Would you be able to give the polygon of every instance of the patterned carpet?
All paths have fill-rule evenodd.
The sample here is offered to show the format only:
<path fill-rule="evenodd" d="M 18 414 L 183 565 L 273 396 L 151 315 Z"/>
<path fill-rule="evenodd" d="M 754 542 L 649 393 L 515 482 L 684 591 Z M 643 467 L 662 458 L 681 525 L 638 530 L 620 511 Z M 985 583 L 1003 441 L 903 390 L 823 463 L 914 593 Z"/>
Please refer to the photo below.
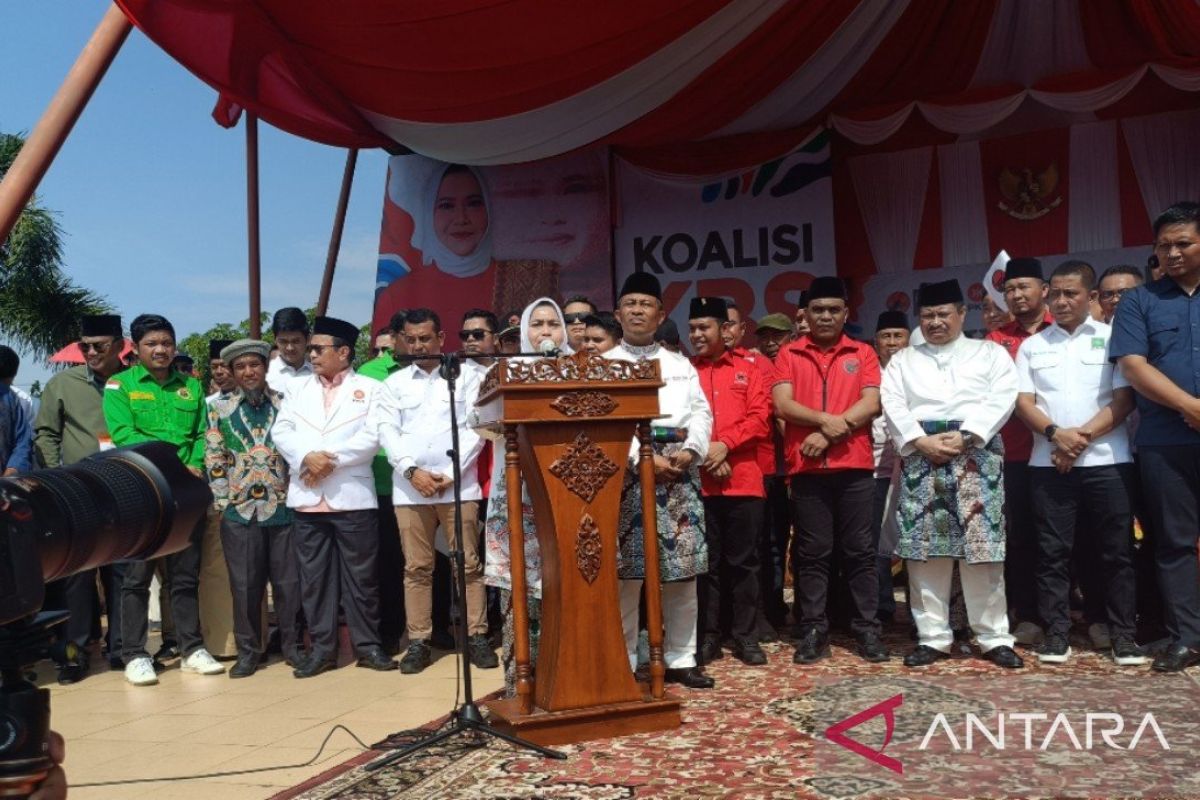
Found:
<path fill-rule="evenodd" d="M 1028 652 L 1026 669 L 1007 672 L 965 653 L 921 671 L 905 669 L 897 656 L 882 666 L 863 663 L 849 650 L 850 640 L 834 638 L 833 658 L 807 668 L 792 664 L 789 644 L 766 645 L 768 666 L 748 668 L 728 655 L 708 668 L 718 683 L 714 691 L 677 690 L 685 701 L 683 726 L 676 731 L 566 746 L 568 761 L 548 761 L 493 742 L 484 747 L 465 746 L 461 739 L 371 774 L 360 766 L 380 754 L 370 753 L 276 798 L 282 800 L 375 800 L 379 798 L 555 798 L 563 800 L 616 800 L 620 798 L 802 798 L 1147 797 L 1200 797 L 1200 674 L 1157 675 L 1147 667 L 1119 668 L 1079 640 L 1073 642 L 1076 654 L 1066 666 L 1040 666 Z M 904 698 L 894 710 L 894 730 L 883 754 L 902 763 L 902 775 L 825 738 L 828 727 L 899 694 Z M 845 732 L 846 736 L 875 751 L 886 741 L 886 717 L 880 714 Z M 894 653 L 904 654 L 913 646 L 904 630 L 887 636 Z M 1147 724 L 1133 750 L 1127 749 L 1148 713 L 1162 735 Z M 967 748 L 967 713 L 981 721 L 971 728 L 972 748 Z M 1087 713 L 1121 715 L 1122 719 L 1093 717 L 1089 740 Z M 1045 718 L 1012 718 L 1010 714 L 1045 714 Z M 997 748 L 979 728 L 984 727 L 1004 748 Z M 928 733 L 940 713 L 947 722 Z"/>

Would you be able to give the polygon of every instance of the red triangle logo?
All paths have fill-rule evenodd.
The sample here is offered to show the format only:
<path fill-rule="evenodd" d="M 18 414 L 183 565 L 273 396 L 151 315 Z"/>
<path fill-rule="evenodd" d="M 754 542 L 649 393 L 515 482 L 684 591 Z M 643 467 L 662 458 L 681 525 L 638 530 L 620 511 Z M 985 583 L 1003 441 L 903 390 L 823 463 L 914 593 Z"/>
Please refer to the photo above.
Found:
<path fill-rule="evenodd" d="M 895 725 L 895 711 L 903 702 L 903 693 L 894 696 L 853 715 L 829 727 L 825 732 L 825 737 L 832 742 L 898 774 L 903 774 L 903 764 L 898 760 L 885 755 L 883 751 L 891 741 Z M 845 732 L 879 715 L 884 716 L 886 724 L 886 736 L 882 747 L 876 751 L 845 735 Z"/>

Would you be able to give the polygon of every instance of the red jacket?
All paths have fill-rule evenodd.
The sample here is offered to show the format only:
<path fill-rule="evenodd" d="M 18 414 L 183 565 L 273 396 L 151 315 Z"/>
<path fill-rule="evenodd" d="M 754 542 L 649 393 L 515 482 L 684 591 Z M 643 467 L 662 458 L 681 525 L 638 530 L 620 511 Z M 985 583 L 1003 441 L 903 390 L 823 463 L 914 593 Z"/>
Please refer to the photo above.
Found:
<path fill-rule="evenodd" d="M 880 387 L 881 371 L 876 353 L 870 345 L 855 341 L 844 334 L 829 350 L 823 350 L 808 337 L 791 343 L 781 350 L 775 362 L 776 374 L 775 384 L 791 383 L 794 401 L 810 409 L 841 415 L 860 400 L 864 389 Z M 815 473 L 847 469 L 874 469 L 871 424 L 863 424 L 842 441 L 832 444 L 822 458 L 808 458 L 799 451 L 805 439 L 817 429 L 787 422 L 785 442 L 789 474 Z"/>
<path fill-rule="evenodd" d="M 758 444 L 768 435 L 771 410 L 767 385 L 758 366 L 749 360 L 727 352 L 714 361 L 697 357 L 693 359 L 703 390 L 713 412 L 713 426 L 712 441 L 724 443 L 729 449 L 727 460 L 733 474 L 724 482 L 711 477 L 706 470 L 701 469 L 702 493 L 706 496 L 736 496 L 765 497 L 763 478 L 757 459 Z"/>
<path fill-rule="evenodd" d="M 1015 412 L 1000 430 L 1005 452 L 1005 462 L 1027 463 L 1031 456 L 1033 444 L 1032 432 Z M 1021 343 L 1033 335 L 1025 330 L 1019 321 L 1015 320 L 986 335 L 985 339 L 1002 345 L 1015 361 Z M 1038 332 L 1053 324 L 1054 320 L 1047 308 Z"/>

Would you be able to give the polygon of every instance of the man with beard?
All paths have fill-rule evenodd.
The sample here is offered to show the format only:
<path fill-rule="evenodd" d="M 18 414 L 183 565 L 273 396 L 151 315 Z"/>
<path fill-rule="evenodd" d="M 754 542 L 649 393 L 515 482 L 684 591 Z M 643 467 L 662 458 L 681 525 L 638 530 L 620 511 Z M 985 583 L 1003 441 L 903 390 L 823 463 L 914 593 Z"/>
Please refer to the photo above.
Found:
<path fill-rule="evenodd" d="M 652 444 L 656 490 L 656 519 L 659 542 L 666 680 L 692 688 L 713 688 L 714 680 L 703 672 L 696 662 L 698 599 L 695 578 L 708 572 L 704 509 L 701 501 L 699 467 L 708 454 L 713 418 L 695 369 L 687 358 L 656 343 L 654 336 L 665 318 L 661 285 L 652 274 L 638 272 L 626 278 L 618 297 L 617 317 L 623 328 L 622 344 L 604 354 L 608 358 L 629 361 L 652 359 L 658 361 L 664 386 L 658 390 L 660 418 L 654 421 L 658 434 Z M 636 465 L 627 470 L 622 494 L 618 539 L 621 614 L 631 668 L 636 666 L 637 656 L 639 599 L 645 574 L 642 496 Z M 631 461 L 636 462 L 638 449 L 636 440 L 631 449 Z"/>
<path fill-rule="evenodd" d="M 80 349 L 86 362 L 56 374 L 47 382 L 34 425 L 34 444 L 41 467 L 55 468 L 75 463 L 100 451 L 100 439 L 108 439 L 102 407 L 104 385 L 108 378 L 123 369 L 120 356 L 124 341 L 120 316 L 106 315 L 84 316 L 80 321 Z M 58 681 L 62 684 L 75 683 L 87 675 L 89 666 L 87 644 L 96 610 L 96 569 L 89 569 L 48 584 L 45 608 L 67 610 L 71 613 L 67 623 L 59 628 L 63 649 L 58 658 Z M 108 649 L 110 658 L 120 660 L 120 588 L 125 568 L 115 564 L 104 569 L 104 583 L 108 615 Z"/>
<path fill-rule="evenodd" d="M 257 671 L 265 644 L 261 610 L 268 580 L 279 625 L 282 650 L 286 662 L 296 668 L 301 662 L 299 627 L 300 590 L 297 559 L 292 537 L 293 512 L 286 505 L 288 476 L 286 463 L 271 437 L 271 429 L 277 417 L 282 394 L 268 388 L 266 381 L 269 346 L 263 341 L 244 339 L 229 343 L 219 355 L 230 367 L 236 390 L 210 403 L 205 451 L 205 466 L 219 516 L 220 535 L 232 598 L 237 661 L 229 672 L 230 678 L 245 678 Z"/>
<path fill-rule="evenodd" d="M 709 557 L 708 571 L 698 579 L 702 663 L 721 657 L 720 615 L 722 595 L 727 594 L 735 656 L 748 665 L 764 665 L 767 659 L 758 642 L 759 545 L 765 493 L 757 458 L 758 444 L 768 436 L 770 405 L 760 368 L 728 350 L 722 334 L 729 321 L 725 300 L 718 298 L 694 298 L 689 309 L 689 338 L 696 356 L 692 359 L 713 415 L 713 436 L 700 474 L 705 515 L 705 534 Z"/>
<path fill-rule="evenodd" d="M 910 602 L 920 644 L 903 660 L 907 667 L 923 667 L 949 656 L 954 637 L 949 620 L 952 575 L 957 561 L 968 617 L 985 659 L 1005 668 L 1023 667 L 1023 660 L 1013 651 L 1005 601 L 1003 449 L 997 434 L 1014 409 L 1018 381 L 1012 359 L 996 343 L 970 339 L 962 334 L 967 312 L 962 290 L 956 280 L 920 285 L 917 298 L 923 342 L 894 353 L 882 378 L 881 397 L 888 430 L 902 460 L 901 471 L 898 555 L 905 559 L 910 581 Z"/>
<path fill-rule="evenodd" d="M 1036 579 L 1038 558 L 1036 530 L 1033 518 L 1029 463 L 1033 445 L 1032 432 L 1013 414 L 1001 432 L 1004 449 L 1004 475 L 1008 537 L 1005 567 L 1005 585 L 1014 625 L 1013 635 L 1019 644 L 1040 645 L 1044 635 L 1038 611 Z M 1010 260 L 1005 271 L 1004 292 L 1007 305 L 1015 320 L 991 332 L 985 338 L 1004 347 L 1014 361 L 1022 342 L 1054 323 L 1046 304 L 1048 288 L 1044 280 L 1041 262 L 1034 258 L 1015 258 Z"/>

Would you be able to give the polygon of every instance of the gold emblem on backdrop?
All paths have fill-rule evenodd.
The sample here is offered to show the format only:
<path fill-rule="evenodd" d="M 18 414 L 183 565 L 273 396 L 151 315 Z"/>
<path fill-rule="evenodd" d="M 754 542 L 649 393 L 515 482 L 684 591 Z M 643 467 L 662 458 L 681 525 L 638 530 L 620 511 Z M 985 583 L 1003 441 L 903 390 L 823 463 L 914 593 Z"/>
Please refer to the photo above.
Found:
<path fill-rule="evenodd" d="M 998 178 L 999 190 L 1004 199 L 998 202 L 998 208 L 1015 219 L 1027 221 L 1040 218 L 1062 204 L 1064 198 L 1058 193 L 1059 177 L 1057 163 L 1052 161 L 1044 170 L 1035 174 L 1031 167 L 1003 167 Z"/>

